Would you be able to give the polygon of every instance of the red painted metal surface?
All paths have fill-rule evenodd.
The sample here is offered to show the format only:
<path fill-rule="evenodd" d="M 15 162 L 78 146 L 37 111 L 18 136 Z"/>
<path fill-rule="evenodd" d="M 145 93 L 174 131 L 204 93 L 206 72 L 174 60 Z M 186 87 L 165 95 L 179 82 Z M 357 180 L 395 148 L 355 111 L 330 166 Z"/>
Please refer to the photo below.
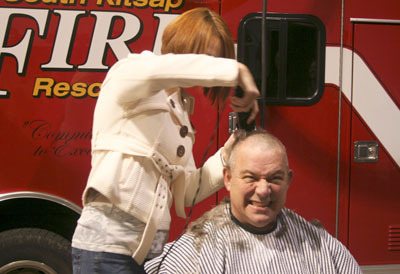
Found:
<path fill-rule="evenodd" d="M 99 86 L 107 70 L 119 58 L 110 47 L 105 47 L 101 55 L 96 57 L 99 66 L 90 70 L 81 68 L 89 59 L 90 52 L 97 43 L 92 38 L 98 20 L 93 12 L 98 11 L 108 14 L 114 13 L 115 19 L 104 32 L 117 39 L 126 28 L 122 18 L 117 16 L 117 11 L 138 18 L 135 38 L 127 43 L 129 51 L 136 52 L 153 49 L 159 41 L 159 25 L 162 15 L 177 13 L 198 6 L 207 6 L 222 14 L 236 39 L 240 20 L 249 13 L 262 11 L 262 1 L 244 0 L 229 1 L 199 0 L 186 1 L 176 8 L 164 6 L 156 7 L 149 4 L 163 2 L 147 1 L 148 6 L 142 8 L 117 5 L 117 1 L 87 1 L 87 5 L 76 4 L 68 6 L 68 10 L 81 13 L 69 24 L 61 25 L 66 15 L 58 11 L 66 8 L 61 4 L 48 5 L 38 2 L 29 4 L 24 1 L 3 1 L 0 7 L 3 19 L 5 10 L 24 13 L 41 10 L 46 13 L 42 23 L 30 16 L 14 17 L 0 25 L 4 33 L 5 47 L 11 47 L 19 43 L 27 35 L 31 35 L 30 45 L 20 61 L 9 55 L 0 57 L 0 90 L 8 91 L 8 95 L 0 99 L 0 142 L 2 154 L 0 158 L 0 193 L 19 191 L 43 192 L 58 196 L 79 205 L 90 167 L 90 136 L 93 111 Z M 388 249 L 388 243 L 393 241 L 389 234 L 390 228 L 400 225 L 400 184 L 400 172 L 399 167 L 371 130 L 355 108 L 351 98 L 340 96 L 339 86 L 327 83 L 321 101 L 314 105 L 305 107 L 267 106 L 265 113 L 265 127 L 283 140 L 287 147 L 291 166 L 294 171 L 294 181 L 289 192 L 288 207 L 292 208 L 308 219 L 318 219 L 331 234 L 338 233 L 339 239 L 347 246 L 361 264 L 400 264 L 400 252 Z M 344 2 L 343 35 L 344 47 L 355 51 L 368 66 L 398 108 L 400 104 L 400 84 L 398 74 L 400 40 L 399 25 L 385 25 L 351 24 L 350 18 L 399 19 L 400 3 L 396 0 L 390 0 L 379 3 L 369 1 L 353 0 Z M 197 132 L 194 150 L 196 163 L 201 165 L 204 152 L 210 145 L 209 154 L 213 153 L 228 139 L 228 114 L 230 110 L 227 106 L 220 117 L 201 94 L 201 90 L 192 88 L 191 92 L 196 98 L 196 108 L 192 120 Z M 290 1 L 269 0 L 267 12 L 312 14 L 320 18 L 325 25 L 327 46 L 340 46 L 342 0 L 327 1 L 309 0 Z M 353 142 L 359 140 L 377 140 L 381 146 L 378 163 L 353 163 Z M 68 49 L 60 62 L 68 63 L 69 67 L 42 68 L 58 55 L 54 51 L 58 40 L 64 39 Z M 194 207 L 193 220 L 224 197 L 227 193 L 223 190 Z M 172 214 L 171 239 L 175 239 L 183 230 L 185 221 Z M 38 81 L 55 81 L 48 93 L 34 88 Z M 71 92 L 65 86 L 76 84 L 83 86 L 86 96 Z M 61 26 L 73 26 L 73 33 L 61 33 Z M 211 138 L 217 121 L 219 125 L 215 141 Z M 339 163 L 339 189 L 337 189 L 337 163 Z M 338 162 L 338 136 L 340 140 L 340 158 Z M 18 71 L 24 60 L 25 66 L 23 72 Z M 339 217 L 336 225 L 336 213 Z M 58 83 L 58 89 L 53 86 Z"/>
<path fill-rule="evenodd" d="M 392 264 L 400 262 L 400 252 L 389 249 L 389 228 L 400 224 L 400 202 L 399 198 L 400 188 L 400 169 L 389 152 L 369 128 L 362 117 L 355 111 L 351 121 L 351 142 L 362 140 L 377 140 L 379 144 L 379 161 L 372 163 L 359 163 L 352 161 L 351 168 L 349 206 L 349 248 L 359 260 L 361 264 Z M 400 46 L 400 25 L 364 23 L 364 24 L 353 24 L 352 34 L 354 51 L 359 54 L 385 90 L 395 105 L 400 106 L 400 80 L 396 72 L 400 59 L 400 54 L 397 50 Z M 357 17 L 380 19 L 394 19 L 399 13 L 394 13 L 393 10 L 400 11 L 400 4 L 394 1 L 385 2 L 385 9 L 368 5 L 362 13 L 355 8 L 354 4 L 349 6 L 349 14 L 352 18 Z M 354 90 L 353 93 L 362 93 L 364 90 Z M 353 78 L 354 83 L 364 79 Z M 360 100 L 364 97 L 353 97 Z M 354 99 L 353 104 L 359 103 Z"/>

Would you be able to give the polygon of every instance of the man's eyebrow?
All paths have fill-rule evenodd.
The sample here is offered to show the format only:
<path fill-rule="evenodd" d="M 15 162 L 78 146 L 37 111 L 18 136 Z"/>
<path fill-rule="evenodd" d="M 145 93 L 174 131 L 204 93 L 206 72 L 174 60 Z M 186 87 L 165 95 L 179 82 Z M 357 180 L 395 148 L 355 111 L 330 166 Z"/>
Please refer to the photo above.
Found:
<path fill-rule="evenodd" d="M 240 173 L 241 174 L 250 173 L 254 173 L 250 170 L 246 169 L 245 170 L 241 170 Z"/>
<path fill-rule="evenodd" d="M 280 168 L 279 169 L 273 170 L 269 172 L 264 176 L 266 176 L 281 175 L 285 175 L 287 170 Z M 243 170 L 238 174 L 243 175 L 248 175 L 259 176 L 261 175 L 257 173 L 246 169 L 247 170 Z"/>
<path fill-rule="evenodd" d="M 278 169 L 278 170 L 273 171 L 269 174 L 274 175 L 278 175 L 282 174 L 282 175 L 286 174 L 286 170 L 282 169 Z"/>
<path fill-rule="evenodd" d="M 244 175 L 260 176 L 258 174 L 250 170 L 246 169 L 239 172 L 239 174 L 243 176 Z"/>

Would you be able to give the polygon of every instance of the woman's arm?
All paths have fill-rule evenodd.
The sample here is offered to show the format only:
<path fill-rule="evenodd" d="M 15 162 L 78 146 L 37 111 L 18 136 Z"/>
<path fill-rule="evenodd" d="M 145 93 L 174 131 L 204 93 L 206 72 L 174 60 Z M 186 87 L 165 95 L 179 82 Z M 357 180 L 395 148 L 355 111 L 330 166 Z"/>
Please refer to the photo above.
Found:
<path fill-rule="evenodd" d="M 103 83 L 102 88 L 102 92 L 109 92 L 120 103 L 128 102 L 152 95 L 159 90 L 174 87 L 181 87 L 202 86 L 206 87 L 219 86 L 233 86 L 237 85 L 238 81 L 239 66 L 237 60 L 213 57 L 207 55 L 195 54 L 174 54 L 156 55 L 149 52 L 145 52 L 140 54 L 132 54 L 116 63 L 110 70 Z"/>
<path fill-rule="evenodd" d="M 191 206 L 195 198 L 195 203 L 199 202 L 211 195 L 222 188 L 224 186 L 223 181 L 223 169 L 231 150 L 231 146 L 236 138 L 235 134 L 232 134 L 225 143 L 223 147 L 218 150 L 214 155 L 207 159 L 207 160 L 200 169 L 196 169 L 191 172 L 186 173 L 185 196 L 185 206 Z M 194 167 L 194 162 L 192 158 L 191 166 Z"/>

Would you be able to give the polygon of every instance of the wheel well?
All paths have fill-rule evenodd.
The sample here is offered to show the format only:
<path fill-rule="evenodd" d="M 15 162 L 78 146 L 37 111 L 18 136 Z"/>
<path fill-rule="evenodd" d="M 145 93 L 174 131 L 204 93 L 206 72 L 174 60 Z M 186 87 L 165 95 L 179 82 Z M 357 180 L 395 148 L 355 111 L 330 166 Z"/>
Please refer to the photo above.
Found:
<path fill-rule="evenodd" d="M 33 228 L 39 228 L 51 231 L 69 240 L 71 240 L 79 215 L 78 213 L 63 205 L 52 201 L 35 198 L 17 198 L 3 201 L 0 204 L 0 219 L 2 220 L 0 223 L 0 231 L 17 228 L 22 228 L 26 227 Z"/>

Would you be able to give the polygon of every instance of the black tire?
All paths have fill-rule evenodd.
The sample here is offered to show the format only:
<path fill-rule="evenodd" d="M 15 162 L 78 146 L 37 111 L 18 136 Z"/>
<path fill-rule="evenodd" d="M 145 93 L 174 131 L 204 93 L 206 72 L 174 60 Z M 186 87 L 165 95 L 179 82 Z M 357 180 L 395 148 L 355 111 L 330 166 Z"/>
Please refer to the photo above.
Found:
<path fill-rule="evenodd" d="M 0 274 L 24 274 L 28 273 L 55 274 L 68 274 L 72 273 L 71 251 L 70 242 L 64 238 L 52 232 L 46 230 L 33 228 L 23 228 L 8 230 L 0 233 Z"/>

